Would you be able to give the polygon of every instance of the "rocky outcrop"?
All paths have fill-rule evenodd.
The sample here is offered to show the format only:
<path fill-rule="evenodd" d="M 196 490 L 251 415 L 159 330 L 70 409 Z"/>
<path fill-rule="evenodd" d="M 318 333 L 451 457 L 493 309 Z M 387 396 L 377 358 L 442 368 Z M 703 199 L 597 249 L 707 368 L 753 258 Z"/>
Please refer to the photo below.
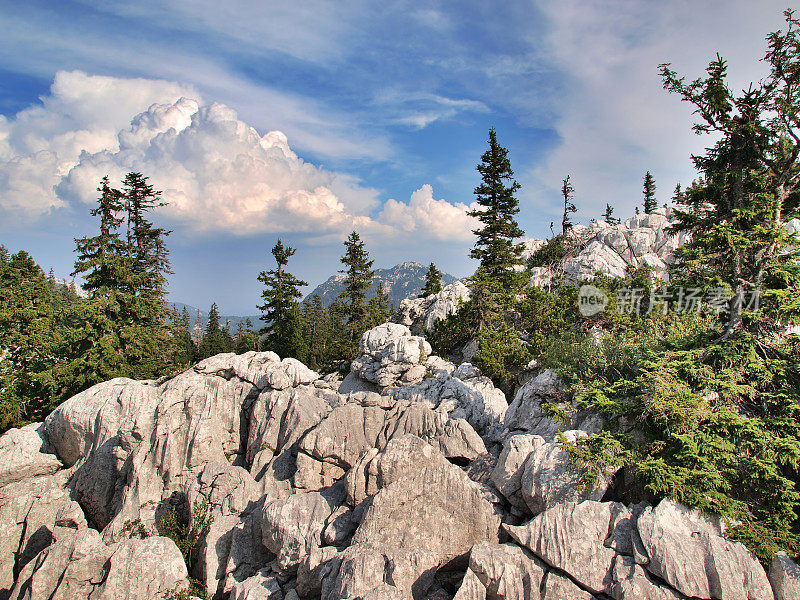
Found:
<path fill-rule="evenodd" d="M 404 326 L 388 324 L 367 332 L 350 380 L 371 385 L 345 391 L 337 376 L 321 378 L 300 363 L 268 352 L 215 356 L 165 382 L 118 379 L 95 386 L 65 402 L 40 425 L 11 430 L 0 440 L 0 599 L 167 598 L 187 588 L 189 575 L 203 584 L 212 600 L 501 599 L 657 600 L 692 597 L 708 600 L 797 597 L 797 567 L 786 555 L 775 557 L 768 575 L 742 545 L 726 539 L 722 524 L 666 500 L 654 507 L 601 501 L 608 482 L 585 490 L 563 447 L 595 433 L 601 422 L 584 414 L 565 424 L 551 418 L 548 405 L 568 407 L 554 373 L 544 372 L 521 387 L 512 403 L 470 364 L 455 365 L 429 354 L 427 343 Z M 205 523 L 188 568 L 176 543 L 160 535 L 164 517 Z"/>
<path fill-rule="evenodd" d="M 396 323 L 404 325 L 410 328 L 412 332 L 419 335 L 432 330 L 437 322 L 456 312 L 461 305 L 469 299 L 470 295 L 469 289 L 464 281 L 457 281 L 443 287 L 441 291 L 436 294 L 422 298 L 408 298 L 402 301 L 392 320 Z"/>
<path fill-rule="evenodd" d="M 658 208 L 650 214 L 636 215 L 619 224 L 611 225 L 603 221 L 598 221 L 587 227 L 575 225 L 570 233 L 571 243 L 577 247 L 577 253 L 554 267 L 537 267 L 532 270 L 532 283 L 539 286 L 546 285 L 557 272 L 574 281 L 590 279 L 598 272 L 612 277 L 624 277 L 628 267 L 650 266 L 656 277 L 666 278 L 667 267 L 672 262 L 674 250 L 688 240 L 687 233 L 673 234 L 667 230 L 674 222 L 674 212 L 672 208 Z M 528 255 L 532 255 L 537 245 L 532 243 Z"/>

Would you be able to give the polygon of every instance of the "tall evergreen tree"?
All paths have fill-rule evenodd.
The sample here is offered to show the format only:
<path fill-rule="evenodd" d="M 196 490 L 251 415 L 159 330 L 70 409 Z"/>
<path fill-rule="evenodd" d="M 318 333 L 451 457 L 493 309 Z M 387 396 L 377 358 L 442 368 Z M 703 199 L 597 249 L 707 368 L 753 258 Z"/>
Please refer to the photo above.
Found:
<path fill-rule="evenodd" d="M 681 184 L 677 183 L 675 188 L 673 192 L 672 200 L 673 204 L 678 205 L 686 205 L 686 195 L 682 189 Z"/>
<path fill-rule="evenodd" d="M 276 263 L 276 268 L 259 273 L 258 280 L 266 286 L 262 293 L 263 304 L 256 307 L 263 312 L 260 319 L 265 322 L 262 332 L 265 336 L 264 341 L 265 348 L 273 351 L 284 357 L 302 358 L 305 352 L 298 301 L 302 296 L 299 288 L 308 284 L 285 270 L 289 260 L 297 250 L 284 244 L 279 239 L 271 251 Z"/>
<path fill-rule="evenodd" d="M 259 338 L 258 334 L 254 330 L 254 325 L 249 317 L 244 321 L 240 321 L 237 328 L 237 333 L 235 339 L 235 352 L 238 354 L 242 354 L 246 352 L 258 350 Z"/>
<path fill-rule="evenodd" d="M 482 182 L 474 191 L 477 203 L 481 208 L 468 212 L 470 216 L 477 218 L 484 226 L 472 232 L 477 236 L 477 241 L 470 253 L 470 257 L 480 261 L 479 269 L 485 277 L 494 280 L 511 293 L 519 286 L 519 278 L 515 267 L 522 265 L 521 254 L 524 245 L 519 240 L 524 234 L 515 220 L 515 216 L 519 211 L 518 201 L 514 194 L 520 187 L 519 183 L 512 178 L 514 174 L 508 156 L 508 150 L 498 143 L 495 128 L 489 130 L 489 147 L 483 154 L 477 168 L 481 176 Z"/>
<path fill-rule="evenodd" d="M 197 354 L 197 350 L 191 336 L 191 319 L 186 306 L 184 305 L 182 310 L 179 314 L 173 305 L 172 311 L 174 318 L 172 325 L 172 333 L 174 340 L 174 346 L 175 354 L 172 362 L 177 366 L 187 366 L 193 363 Z"/>
<path fill-rule="evenodd" d="M 207 358 L 214 355 L 231 351 L 232 349 L 230 344 L 227 340 L 220 323 L 219 309 L 215 302 L 211 305 L 202 341 L 199 345 L 198 352 L 200 359 Z"/>
<path fill-rule="evenodd" d="M 571 184 L 569 174 L 563 179 L 561 191 L 563 202 L 562 231 L 562 235 L 566 235 L 568 231 L 572 228 L 573 224 L 571 220 L 570 215 L 577 212 L 577 208 L 573 202 L 575 188 Z"/>
<path fill-rule="evenodd" d="M 604 221 L 610 225 L 615 225 L 619 224 L 620 220 L 613 216 L 614 209 L 607 202 L 605 212 L 603 213 L 603 217 Z"/>
<path fill-rule="evenodd" d="M 650 171 L 647 171 L 643 180 L 643 199 L 644 197 L 643 205 L 645 213 L 650 214 L 657 208 L 657 204 L 655 196 L 656 187 L 654 179 Z"/>
<path fill-rule="evenodd" d="M 432 261 L 426 274 L 426 282 L 419 296 L 421 299 L 440 292 L 442 288 L 442 273 Z"/>
<path fill-rule="evenodd" d="M 356 231 L 352 231 L 344 243 L 346 252 L 339 260 L 345 267 L 338 272 L 344 273 L 343 290 L 339 296 L 347 323 L 347 327 L 351 344 L 359 339 L 361 334 L 366 330 L 369 322 L 369 313 L 366 301 L 366 294 L 370 286 L 374 273 L 372 266 L 374 261 L 370 259 L 364 243 Z"/>

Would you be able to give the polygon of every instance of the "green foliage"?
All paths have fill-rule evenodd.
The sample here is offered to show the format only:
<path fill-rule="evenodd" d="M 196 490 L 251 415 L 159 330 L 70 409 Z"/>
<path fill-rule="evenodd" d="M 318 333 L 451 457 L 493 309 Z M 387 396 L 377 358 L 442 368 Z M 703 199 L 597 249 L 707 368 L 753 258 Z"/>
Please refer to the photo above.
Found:
<path fill-rule="evenodd" d="M 133 520 L 126 520 L 123 526 L 122 535 L 131 538 L 135 538 L 144 539 L 150 536 L 146 528 L 140 518 Z"/>
<path fill-rule="evenodd" d="M 261 272 L 257 279 L 265 285 L 262 297 L 265 303 L 257 307 L 264 313 L 260 318 L 266 323 L 262 331 L 265 336 L 263 344 L 265 349 L 273 351 L 282 357 L 291 357 L 303 360 L 307 352 L 302 334 L 302 326 L 298 301 L 302 296 L 299 288 L 308 284 L 284 270 L 290 257 L 295 254 L 296 249 L 283 245 L 280 238 L 271 251 L 277 263 L 276 269 Z"/>
<path fill-rule="evenodd" d="M 528 268 L 545 267 L 553 267 L 560 264 L 563 260 L 571 255 L 574 251 L 574 245 L 570 239 L 562 235 L 557 235 L 544 242 L 530 257 L 527 264 Z"/>
<path fill-rule="evenodd" d="M 426 275 L 426 282 L 419 296 L 420 298 L 424 298 L 436 294 L 440 292 L 442 288 L 442 273 L 432 261 Z"/>
<path fill-rule="evenodd" d="M 561 235 L 566 236 L 567 232 L 572 228 L 573 224 L 570 215 L 576 213 L 577 209 L 573 201 L 574 197 L 574 188 L 570 181 L 570 177 L 568 174 L 562 182 L 562 187 L 561 192 L 563 200 L 562 231 Z"/>
<path fill-rule="evenodd" d="M 339 299 L 346 322 L 347 330 L 350 334 L 351 354 L 355 352 L 355 344 L 368 326 L 370 319 L 370 311 L 365 299 L 374 273 L 372 267 L 374 261 L 370 259 L 364 244 L 357 232 L 353 230 L 344 243 L 346 252 L 339 260 L 345 266 L 339 272 L 344 274 L 343 289 Z"/>
<path fill-rule="evenodd" d="M 210 309 L 205 331 L 201 342 L 198 348 L 198 359 L 207 358 L 220 353 L 224 353 L 232 351 L 232 345 L 231 341 L 222 328 L 220 324 L 220 319 L 219 310 L 216 303 L 212 303 Z"/>
<path fill-rule="evenodd" d="M 655 196 L 655 192 L 656 188 L 655 181 L 650 171 L 647 171 L 643 180 L 643 206 L 645 214 L 650 214 L 657 208 L 657 204 Z"/>
<path fill-rule="evenodd" d="M 172 539 L 181 552 L 189 572 L 192 572 L 193 558 L 193 553 L 202 539 L 208 532 L 214 520 L 208 500 L 205 498 L 201 501 L 195 501 L 189 517 L 183 517 L 175 506 L 170 506 L 157 522 L 157 527 L 159 534 Z"/>
<path fill-rule="evenodd" d="M 607 203 L 605 211 L 603 214 L 603 220 L 610 225 L 616 225 L 620 223 L 620 219 L 613 216 L 614 208 Z"/>
<path fill-rule="evenodd" d="M 489 377 L 508 393 L 510 393 L 514 374 L 530 361 L 530 353 L 520 340 L 518 333 L 511 325 L 505 323 L 496 327 L 482 329 L 477 336 L 479 350 L 475 360 L 476 364 L 485 375 Z"/>

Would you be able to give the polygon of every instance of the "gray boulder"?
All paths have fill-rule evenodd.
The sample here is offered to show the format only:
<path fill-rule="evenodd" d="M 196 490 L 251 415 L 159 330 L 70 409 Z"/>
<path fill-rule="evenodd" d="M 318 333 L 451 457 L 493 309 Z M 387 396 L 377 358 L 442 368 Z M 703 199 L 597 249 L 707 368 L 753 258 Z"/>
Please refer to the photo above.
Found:
<path fill-rule="evenodd" d="M 768 577 L 775 595 L 775 600 L 788 600 L 800 598 L 800 567 L 790 559 L 785 552 L 779 552 L 773 558 L 770 564 L 769 573 Z"/>
<path fill-rule="evenodd" d="M 0 437 L 0 487 L 18 481 L 42 475 L 48 475 L 54 473 L 62 467 L 62 463 L 53 452 L 44 436 L 44 425 L 40 423 L 33 423 L 23 427 L 10 429 Z"/>

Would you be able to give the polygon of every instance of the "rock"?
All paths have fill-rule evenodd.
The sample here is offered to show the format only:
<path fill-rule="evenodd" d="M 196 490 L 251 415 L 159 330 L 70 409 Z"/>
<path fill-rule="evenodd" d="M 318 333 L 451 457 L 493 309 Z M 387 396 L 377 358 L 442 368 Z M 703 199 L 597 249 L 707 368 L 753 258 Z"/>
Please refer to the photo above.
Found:
<path fill-rule="evenodd" d="M 85 529 L 55 543 L 44 550 L 22 570 L 10 597 L 13 600 L 67 600 L 92 597 L 101 600 L 139 600 L 166 599 L 170 594 L 188 586 L 187 572 L 182 555 L 171 539 L 160 537 L 127 540 L 110 546 L 105 546 L 96 530 Z"/>
<path fill-rule="evenodd" d="M 594 596 L 589 592 L 579 587 L 570 579 L 564 575 L 554 570 L 549 570 L 546 574 L 543 581 L 544 592 L 541 597 L 541 600 L 593 600 Z"/>
<path fill-rule="evenodd" d="M 422 337 L 412 336 L 407 326 L 393 323 L 386 323 L 369 330 L 362 335 L 359 345 L 359 354 L 351 365 L 351 371 L 364 380 L 374 383 L 381 388 L 392 386 L 401 381 L 405 383 L 416 383 L 424 378 L 425 372 L 416 371 L 413 377 L 408 373 L 412 368 L 423 363 L 431 353 L 430 344 Z"/>
<path fill-rule="evenodd" d="M 558 431 L 565 429 L 564 425 L 552 419 L 550 415 L 542 406 L 543 401 L 564 407 L 559 395 L 560 384 L 555 372 L 546 370 L 517 391 L 513 401 L 504 415 L 504 425 L 510 431 L 521 431 L 542 436 L 546 439 L 552 439 Z"/>
<path fill-rule="evenodd" d="M 800 598 L 800 567 L 790 559 L 785 552 L 779 552 L 773 558 L 770 564 L 769 573 L 768 577 L 775 596 L 775 600 L 790 600 L 794 598 Z"/>
<path fill-rule="evenodd" d="M 62 467 L 62 463 L 52 451 L 44 436 L 44 425 L 40 423 L 33 423 L 20 428 L 13 428 L 9 430 L 0 437 L 0 487 L 18 481 L 42 475 L 48 475 L 54 473 Z"/>
<path fill-rule="evenodd" d="M 13 587 L 15 571 L 21 569 L 33 559 L 37 554 L 55 541 L 71 535 L 77 530 L 87 529 L 87 524 L 79 505 L 70 499 L 59 476 L 43 476 L 13 483 L 0 488 L 0 597 Z"/>
<path fill-rule="evenodd" d="M 296 571 L 300 563 L 313 547 L 322 545 L 321 537 L 327 520 L 331 515 L 335 506 L 319 492 L 296 493 L 286 499 L 273 501 L 264 505 L 262 516 L 262 537 L 264 546 L 277 556 L 277 567 L 286 572 Z"/>
<path fill-rule="evenodd" d="M 234 584 L 229 595 L 230 600 L 284 600 L 285 597 L 277 579 L 271 573 L 270 568 L 265 568 L 254 575 L 239 583 Z"/>
<path fill-rule="evenodd" d="M 409 298 L 402 301 L 396 313 L 392 318 L 393 322 L 409 327 L 413 333 L 418 335 L 433 329 L 436 322 L 445 318 L 449 315 L 455 313 L 461 304 L 469 299 L 470 294 L 469 289 L 463 281 L 457 281 L 442 288 L 439 293 L 423 298 Z"/>
<path fill-rule="evenodd" d="M 649 559 L 646 569 L 686 596 L 708 599 L 713 598 L 751 599 L 772 598 L 772 592 L 767 577 L 759 563 L 741 544 L 721 538 L 722 528 L 719 520 L 703 517 L 698 511 L 689 509 L 668 500 L 662 500 L 656 508 L 647 507 L 637 519 L 637 528 L 645 551 Z"/>
<path fill-rule="evenodd" d="M 433 456 L 406 475 L 406 467 L 394 471 L 395 475 L 402 472 L 404 476 L 388 483 L 373 497 L 365 515 L 353 537 L 353 543 L 371 543 L 408 550 L 422 548 L 435 557 L 438 564 L 443 564 L 463 555 L 474 545 L 482 541 L 497 541 L 499 519 L 492 506 L 484 497 L 480 486 L 472 481 L 457 467 L 446 462 L 437 451 L 433 450 Z M 435 537 L 430 536 L 432 531 L 439 532 Z M 404 443 L 415 443 L 410 440 Z"/>
<path fill-rule="evenodd" d="M 569 454 L 561 449 L 559 441 L 546 442 L 540 437 L 538 442 L 527 457 L 523 466 L 519 494 L 530 512 L 534 515 L 563 502 L 580 502 L 584 500 L 592 500 L 599 501 L 605 493 L 610 483 L 613 473 L 608 474 L 591 489 L 582 489 L 582 474 L 571 467 Z M 576 430 L 570 430 L 563 433 L 567 441 L 574 444 L 578 438 L 588 436 L 587 432 Z"/>
<path fill-rule="evenodd" d="M 483 588 L 483 597 L 496 598 L 507 600 L 519 600 L 538 599 L 541 585 L 546 569 L 545 565 L 534 557 L 530 556 L 520 547 L 508 544 L 495 544 L 484 542 L 473 547 L 470 554 L 469 573 L 473 574 Z M 468 580 L 467 586 L 477 588 L 474 582 Z M 466 590 L 463 595 L 475 593 L 470 590 Z"/>
<path fill-rule="evenodd" d="M 613 582 L 608 593 L 616 600 L 680 600 L 684 597 L 672 589 L 654 582 L 651 577 L 642 567 L 638 565 L 632 557 L 617 555 L 612 577 Z"/>
<path fill-rule="evenodd" d="M 108 572 L 104 582 L 92 596 L 102 600 L 148 600 L 154 598 L 167 598 L 169 593 L 188 584 L 186 566 L 180 551 L 171 539 L 164 537 L 150 537 L 145 539 L 129 539 L 115 545 L 107 565 Z"/>
<path fill-rule="evenodd" d="M 346 375 L 346 376 L 338 388 L 338 392 L 341 394 L 348 394 L 356 392 L 379 392 L 379 387 L 374 383 L 360 379 L 355 373 L 351 372 Z"/>
<path fill-rule="evenodd" d="M 490 479 L 500 493 L 514 506 L 518 508 L 526 508 L 526 502 L 520 495 L 525 462 L 529 455 L 537 448 L 545 443 L 544 439 L 540 436 L 524 434 L 509 436 L 504 443 L 503 449 L 492 472 Z"/>
<path fill-rule="evenodd" d="M 568 573 L 582 586 L 595 594 L 603 593 L 610 582 L 610 574 L 616 554 L 614 550 L 606 547 L 604 543 L 609 536 L 609 528 L 612 518 L 612 511 L 627 510 L 619 503 L 603 503 L 591 501 L 585 501 L 577 504 L 571 502 L 558 505 L 543 512 L 523 526 L 503 525 L 513 539 L 530 550 L 549 565 Z"/>

